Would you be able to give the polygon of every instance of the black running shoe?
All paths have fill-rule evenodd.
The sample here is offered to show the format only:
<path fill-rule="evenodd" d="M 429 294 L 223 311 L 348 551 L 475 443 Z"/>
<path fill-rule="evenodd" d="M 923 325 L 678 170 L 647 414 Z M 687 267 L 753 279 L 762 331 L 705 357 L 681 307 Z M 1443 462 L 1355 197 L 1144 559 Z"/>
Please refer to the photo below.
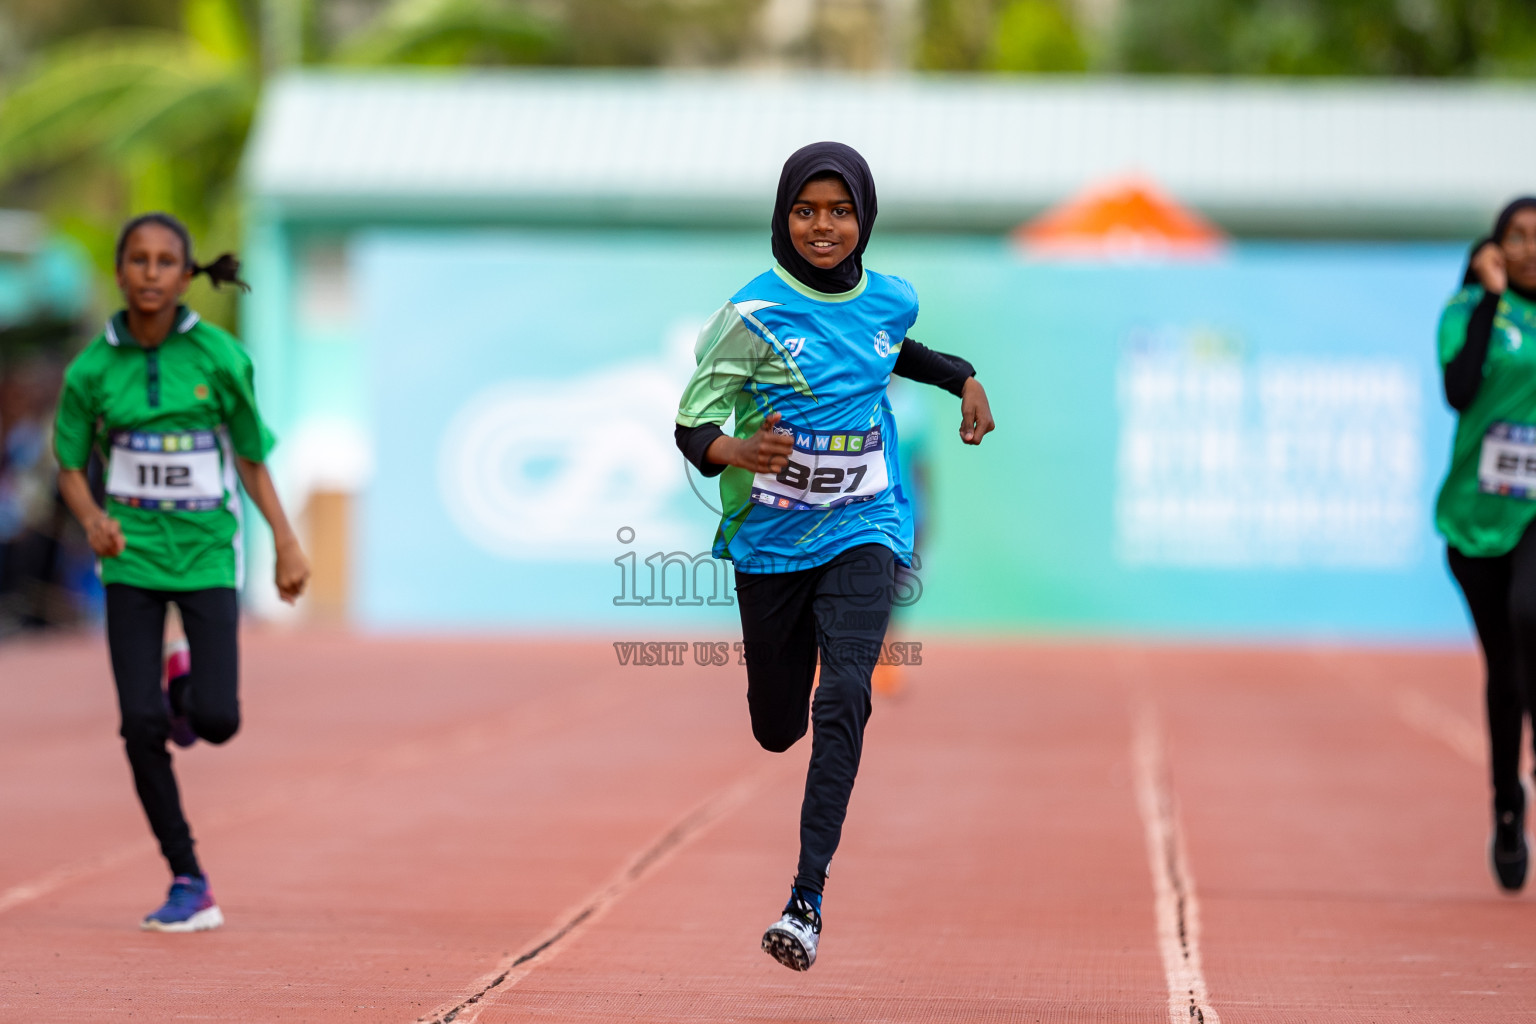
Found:
<path fill-rule="evenodd" d="M 1521 891 L 1526 879 L 1529 862 L 1529 848 L 1524 828 L 1523 814 L 1515 811 L 1503 811 L 1496 814 L 1493 838 L 1491 844 L 1491 860 L 1494 873 L 1501 888 L 1510 893 Z"/>

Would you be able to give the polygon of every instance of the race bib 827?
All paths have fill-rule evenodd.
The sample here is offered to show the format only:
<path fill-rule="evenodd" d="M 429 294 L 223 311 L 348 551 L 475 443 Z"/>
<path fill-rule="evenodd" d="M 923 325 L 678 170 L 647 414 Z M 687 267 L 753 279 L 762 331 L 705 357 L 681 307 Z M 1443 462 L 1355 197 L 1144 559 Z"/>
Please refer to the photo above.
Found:
<path fill-rule="evenodd" d="M 864 431 L 815 431 L 781 423 L 774 432 L 793 436 L 794 448 L 785 467 L 777 473 L 755 474 L 751 496 L 752 502 L 785 510 L 821 510 L 875 498 L 889 486 L 882 432 L 879 427 Z"/>
<path fill-rule="evenodd" d="M 1529 499 L 1536 498 L 1536 426 L 1503 422 L 1497 422 L 1490 426 L 1482 442 L 1478 468 L 1479 487 L 1482 492 Z"/>
<path fill-rule="evenodd" d="M 217 437 L 213 431 L 196 431 L 164 434 L 122 431 L 113 433 L 106 491 L 113 499 L 128 506 L 163 511 L 207 511 L 222 507 L 226 501 L 222 456 Z"/>

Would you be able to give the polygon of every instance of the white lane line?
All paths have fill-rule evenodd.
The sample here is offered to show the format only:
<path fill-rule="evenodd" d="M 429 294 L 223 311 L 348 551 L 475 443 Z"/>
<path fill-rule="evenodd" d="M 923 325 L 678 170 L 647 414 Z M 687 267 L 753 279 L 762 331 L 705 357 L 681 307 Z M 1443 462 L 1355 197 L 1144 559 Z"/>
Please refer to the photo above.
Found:
<path fill-rule="evenodd" d="M 1484 765 L 1487 759 L 1485 734 L 1478 724 L 1416 689 L 1405 687 L 1395 691 L 1393 704 L 1400 719 L 1423 734 L 1439 740 L 1466 760 L 1476 765 Z"/>
<path fill-rule="evenodd" d="M 760 789 L 769 778 L 784 771 L 784 764 L 776 763 L 741 778 L 708 797 L 635 855 L 603 886 L 560 917 L 534 941 L 517 954 L 508 956 L 474 983 L 466 996 L 416 1019 L 419 1024 L 472 1024 L 487 1006 L 543 964 L 553 959 L 586 931 L 634 887 Z"/>
<path fill-rule="evenodd" d="M 1168 780 L 1160 728 L 1151 703 L 1140 702 L 1134 712 L 1132 761 L 1138 805 L 1143 821 L 1154 890 L 1157 931 L 1168 988 L 1168 1011 L 1170 1024 L 1219 1024 L 1220 1018 L 1210 1005 L 1201 963 L 1199 906 L 1185 851 L 1185 846 Z"/>
<path fill-rule="evenodd" d="M 305 778 L 278 785 L 243 802 L 197 815 L 196 829 L 201 835 L 244 824 L 295 806 L 309 806 L 352 788 L 367 786 L 389 776 L 447 759 L 471 759 L 507 742 L 560 731 L 591 713 L 614 709 L 614 699 L 592 689 L 579 695 L 535 700 L 512 711 L 426 736 L 420 736 L 337 761 Z M 141 857 L 152 858 L 157 854 L 156 844 L 147 836 L 95 855 L 84 857 L 0 891 L 0 914 L 45 897 L 77 881 L 113 871 Z"/>
<path fill-rule="evenodd" d="M 66 864 L 29 881 L 12 886 L 0 893 L 0 914 L 48 895 L 78 880 L 122 866 L 140 857 L 152 856 L 156 850 L 155 844 L 146 838 L 122 846 L 112 851 Z"/>

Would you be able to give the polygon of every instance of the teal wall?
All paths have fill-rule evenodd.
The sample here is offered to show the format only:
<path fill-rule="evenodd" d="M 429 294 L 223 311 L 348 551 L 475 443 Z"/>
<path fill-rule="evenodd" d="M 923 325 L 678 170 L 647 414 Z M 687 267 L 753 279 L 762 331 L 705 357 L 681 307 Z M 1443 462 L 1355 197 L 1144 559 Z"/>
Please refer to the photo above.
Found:
<path fill-rule="evenodd" d="M 912 630 L 1116 634 L 1182 637 L 1464 641 L 1467 628 L 1428 516 L 1451 427 L 1437 392 L 1431 340 L 1438 310 L 1460 272 L 1461 249 L 1447 246 L 1243 245 L 1210 262 L 1051 265 L 1028 262 L 999 239 L 896 235 L 877 241 L 868 263 L 912 280 L 924 303 L 913 337 L 972 359 L 991 396 L 1000 430 L 977 450 L 958 444 L 955 399 L 910 385 L 897 399 L 902 430 L 915 438 L 933 480 L 920 566 L 922 598 L 905 613 Z M 626 604 L 628 565 L 643 596 L 651 590 L 647 556 L 707 552 L 713 528 L 712 484 L 691 479 L 670 441 L 671 411 L 690 367 L 691 333 L 727 296 L 767 264 L 765 239 L 755 233 L 400 230 L 270 240 L 268 271 L 288 274 L 287 333 L 267 322 L 264 337 L 288 352 L 262 368 L 288 390 L 287 426 L 337 411 L 361 417 L 373 446 L 373 472 L 359 502 L 354 610 L 369 628 L 569 630 L 635 639 L 729 629 L 732 606 L 677 607 L 677 560 L 652 605 Z M 346 301 L 297 299 L 307 258 L 344 271 Z"/>
<path fill-rule="evenodd" d="M 88 255 L 77 243 L 62 237 L 53 237 L 46 240 L 34 251 L 25 255 L 15 254 L 0 257 L 0 329 L 13 328 L 33 321 L 70 321 L 81 317 L 89 310 L 93 294 L 92 270 Z"/>

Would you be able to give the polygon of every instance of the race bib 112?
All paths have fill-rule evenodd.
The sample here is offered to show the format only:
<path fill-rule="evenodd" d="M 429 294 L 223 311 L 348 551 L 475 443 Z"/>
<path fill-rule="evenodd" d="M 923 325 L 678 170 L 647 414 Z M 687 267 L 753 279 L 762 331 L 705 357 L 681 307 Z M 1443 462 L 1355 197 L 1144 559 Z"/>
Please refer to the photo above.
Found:
<path fill-rule="evenodd" d="M 1481 448 L 1478 473 L 1479 487 L 1482 492 L 1528 499 L 1536 498 L 1536 426 L 1503 422 L 1492 424 L 1485 434 Z"/>
<path fill-rule="evenodd" d="M 777 473 L 758 473 L 754 478 L 751 499 L 754 503 L 786 510 L 821 510 L 875 498 L 889 486 L 882 432 L 879 427 L 866 431 L 815 431 L 781 423 L 774 432 L 793 436 L 794 448 L 785 467 Z"/>
<path fill-rule="evenodd" d="M 208 511 L 222 507 L 226 502 L 222 455 L 217 437 L 213 431 L 197 431 L 163 434 L 125 431 L 112 433 L 110 459 L 107 475 L 107 493 L 120 504 L 159 511 Z"/>

